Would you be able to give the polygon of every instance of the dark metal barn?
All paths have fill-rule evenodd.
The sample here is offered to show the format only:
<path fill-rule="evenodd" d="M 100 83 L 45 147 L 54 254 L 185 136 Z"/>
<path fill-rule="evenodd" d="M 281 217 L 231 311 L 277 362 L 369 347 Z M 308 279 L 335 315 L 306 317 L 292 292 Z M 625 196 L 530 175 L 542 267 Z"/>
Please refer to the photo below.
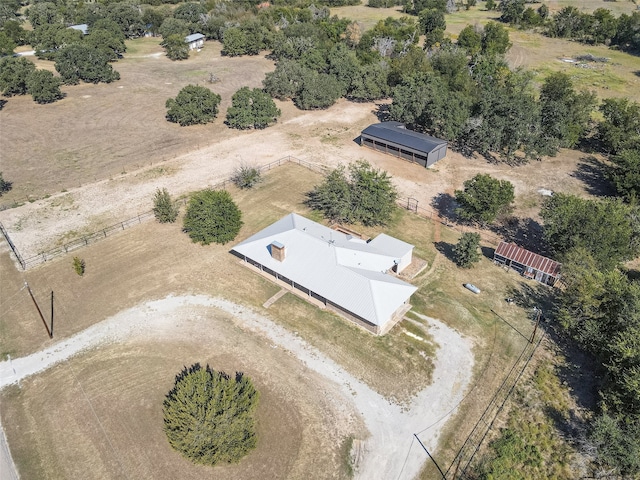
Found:
<path fill-rule="evenodd" d="M 394 156 L 418 163 L 425 167 L 429 167 L 446 156 L 447 150 L 447 141 L 406 129 L 405 125 L 399 122 L 391 121 L 371 125 L 361 132 L 360 144 Z"/>

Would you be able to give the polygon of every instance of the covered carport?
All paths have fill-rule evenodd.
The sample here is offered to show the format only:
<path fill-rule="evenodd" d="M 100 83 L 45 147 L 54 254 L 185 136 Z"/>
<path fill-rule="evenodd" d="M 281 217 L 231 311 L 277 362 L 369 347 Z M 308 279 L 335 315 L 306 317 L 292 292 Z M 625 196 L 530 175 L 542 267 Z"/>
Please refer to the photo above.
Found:
<path fill-rule="evenodd" d="M 394 121 L 372 124 L 361 132 L 360 144 L 388 154 L 414 162 L 426 167 L 430 167 L 447 155 L 447 141 L 407 129 L 404 124 Z"/>

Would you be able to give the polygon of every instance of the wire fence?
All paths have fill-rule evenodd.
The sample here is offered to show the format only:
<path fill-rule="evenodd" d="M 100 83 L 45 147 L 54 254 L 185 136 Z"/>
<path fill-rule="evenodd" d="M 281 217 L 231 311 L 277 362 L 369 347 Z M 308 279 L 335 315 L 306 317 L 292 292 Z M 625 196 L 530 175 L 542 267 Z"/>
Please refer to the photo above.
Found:
<path fill-rule="evenodd" d="M 472 461 L 487 437 L 492 430 L 499 415 L 504 408 L 507 401 L 514 391 L 517 384 L 532 359 L 535 352 L 545 337 L 544 333 L 536 339 L 532 337 L 527 343 L 489 402 L 452 462 L 449 468 L 442 476 L 448 480 L 467 480 L 467 473 L 472 466 Z"/>
<path fill-rule="evenodd" d="M 155 217 L 153 210 L 151 209 L 128 219 L 79 237 L 62 245 L 39 253 L 27 258 L 23 258 L 4 227 L 0 222 L 0 231 L 9 245 L 21 269 L 26 270 L 94 243 L 133 226 L 140 224 Z M 291 156 L 287 156 L 256 168 L 262 173 L 288 163 L 294 163 L 319 173 L 326 173 L 328 167 L 296 158 Z M 225 189 L 234 183 L 231 177 L 208 187 L 215 190 Z M 180 198 L 176 200 L 176 205 L 181 206 L 186 205 L 188 198 Z"/>
<path fill-rule="evenodd" d="M 453 230 L 459 233 L 473 232 L 478 233 L 485 242 L 497 246 L 502 239 L 496 235 L 486 231 L 474 228 L 468 225 L 463 225 L 456 223 L 449 219 L 440 216 L 440 215 L 436 210 L 419 206 L 419 202 L 414 198 L 397 198 L 397 204 L 402 207 L 425 219 L 429 219 L 434 222 L 438 222 L 444 226 Z"/>

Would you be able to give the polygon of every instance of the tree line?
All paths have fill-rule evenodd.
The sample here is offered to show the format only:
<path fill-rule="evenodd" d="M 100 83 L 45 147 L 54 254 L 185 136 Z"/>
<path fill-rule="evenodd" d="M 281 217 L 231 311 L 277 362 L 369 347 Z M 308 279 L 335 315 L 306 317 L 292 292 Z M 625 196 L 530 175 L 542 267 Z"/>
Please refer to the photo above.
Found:
<path fill-rule="evenodd" d="M 630 14 L 625 14 L 615 17 L 609 9 L 599 8 L 590 13 L 582 12 L 575 6 L 570 5 L 563 8 L 555 14 L 551 14 L 547 6 L 543 4 L 538 8 L 526 7 L 526 0 L 502 0 L 498 7 L 501 11 L 500 20 L 522 28 L 533 28 L 550 37 L 565 38 L 596 45 L 603 44 L 636 53 L 640 52 L 640 11 L 635 11 Z"/>

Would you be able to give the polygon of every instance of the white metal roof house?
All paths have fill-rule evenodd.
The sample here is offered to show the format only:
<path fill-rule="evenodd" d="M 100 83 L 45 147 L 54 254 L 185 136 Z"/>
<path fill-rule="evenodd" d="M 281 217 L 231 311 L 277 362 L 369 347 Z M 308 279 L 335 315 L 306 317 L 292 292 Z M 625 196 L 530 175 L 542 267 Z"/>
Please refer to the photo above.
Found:
<path fill-rule="evenodd" d="M 331 229 L 296 214 L 291 213 L 232 248 L 232 253 L 262 272 L 274 277 L 279 282 L 334 311 L 377 334 L 384 334 L 410 309 L 409 298 L 418 289 L 388 272 L 400 272 L 411 263 L 413 246 L 383 233 L 369 241 Z"/>
<path fill-rule="evenodd" d="M 199 49 L 204 45 L 205 35 L 199 33 L 195 33 L 185 37 L 185 41 L 188 45 L 190 50 Z"/>

